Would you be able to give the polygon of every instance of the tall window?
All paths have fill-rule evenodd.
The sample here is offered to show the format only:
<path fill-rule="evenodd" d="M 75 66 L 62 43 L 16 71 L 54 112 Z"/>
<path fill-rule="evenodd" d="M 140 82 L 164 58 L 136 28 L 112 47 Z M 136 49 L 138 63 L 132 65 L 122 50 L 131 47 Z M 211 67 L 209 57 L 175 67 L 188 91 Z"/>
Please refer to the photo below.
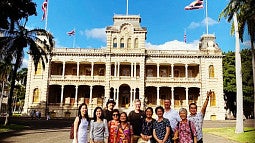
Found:
<path fill-rule="evenodd" d="M 42 75 L 42 65 L 41 61 L 39 61 L 37 66 L 37 70 L 35 71 L 35 75 Z"/>
<path fill-rule="evenodd" d="M 130 49 L 131 47 L 131 38 L 128 38 L 127 48 Z"/>
<path fill-rule="evenodd" d="M 114 38 L 113 41 L 113 48 L 117 48 L 117 38 Z"/>
<path fill-rule="evenodd" d="M 134 48 L 138 48 L 138 38 L 135 38 L 135 43 Z"/>
<path fill-rule="evenodd" d="M 216 97 L 215 92 L 212 92 L 212 95 L 210 99 L 210 106 L 216 106 Z"/>
<path fill-rule="evenodd" d="M 33 97 L 33 101 L 34 103 L 38 103 L 39 101 L 39 95 L 40 93 L 38 88 L 36 88 L 35 90 L 34 88 Z"/>
<path fill-rule="evenodd" d="M 211 65 L 209 67 L 209 78 L 214 78 L 214 67 L 215 66 Z"/>
<path fill-rule="evenodd" d="M 124 48 L 124 38 L 121 38 L 120 43 L 120 48 Z"/>

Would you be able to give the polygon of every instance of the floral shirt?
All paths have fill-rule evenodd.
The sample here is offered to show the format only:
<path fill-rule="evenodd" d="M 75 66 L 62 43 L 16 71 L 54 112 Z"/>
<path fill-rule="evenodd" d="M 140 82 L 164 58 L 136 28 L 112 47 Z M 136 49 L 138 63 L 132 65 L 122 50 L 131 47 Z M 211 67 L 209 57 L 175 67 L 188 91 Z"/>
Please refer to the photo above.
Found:
<path fill-rule="evenodd" d="M 176 131 L 180 132 L 179 133 L 179 143 L 193 143 L 193 138 L 191 138 L 197 136 L 196 131 L 195 124 L 192 122 L 188 120 L 186 121 L 188 122 L 179 122 L 176 127 L 175 130 Z"/>
<path fill-rule="evenodd" d="M 133 134 L 133 130 L 132 125 L 129 124 L 131 123 L 127 123 L 123 128 L 121 125 L 122 124 L 119 124 L 118 129 L 116 131 L 117 139 L 116 137 L 116 142 L 119 143 L 130 143 L 131 141 L 131 137 Z"/>
<path fill-rule="evenodd" d="M 166 127 L 169 127 L 170 129 L 170 123 L 168 119 L 164 118 L 162 121 L 158 121 L 158 120 L 154 122 L 153 127 L 154 131 L 155 130 L 157 138 L 161 140 L 163 140 L 166 134 Z M 171 143 L 171 139 L 169 137 L 165 143 Z"/>
<path fill-rule="evenodd" d="M 151 136 L 153 135 L 153 123 L 157 120 L 153 119 L 151 121 L 147 122 L 146 119 L 144 119 L 142 125 L 142 129 L 141 133 L 144 135 Z M 155 142 L 152 136 L 151 141 L 153 143 Z"/>
<path fill-rule="evenodd" d="M 192 121 L 195 125 L 196 126 L 197 138 L 198 141 L 203 138 L 202 129 L 203 122 L 204 116 L 200 111 L 199 113 L 198 113 L 195 115 L 188 115 L 188 120 Z"/>
<path fill-rule="evenodd" d="M 108 142 L 110 143 L 114 143 L 114 137 L 117 135 L 115 134 L 118 128 L 119 122 L 114 120 L 112 120 L 108 122 L 109 135 Z"/>

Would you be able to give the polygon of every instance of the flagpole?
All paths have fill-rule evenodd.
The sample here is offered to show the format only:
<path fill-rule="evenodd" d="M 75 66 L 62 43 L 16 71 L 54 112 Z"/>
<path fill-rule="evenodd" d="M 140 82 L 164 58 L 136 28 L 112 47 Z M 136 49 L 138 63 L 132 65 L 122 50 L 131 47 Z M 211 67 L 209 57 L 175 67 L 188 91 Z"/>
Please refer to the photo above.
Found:
<path fill-rule="evenodd" d="M 73 49 L 75 47 L 76 35 L 77 34 L 74 34 L 73 41 Z M 74 30 L 75 32 L 75 27 Z"/>
<path fill-rule="evenodd" d="M 207 29 L 209 29 L 208 26 L 208 11 L 207 7 L 208 3 L 207 5 L 207 0 L 206 1 L 206 10 L 205 8 L 206 12 L 206 33 L 207 35 L 209 30 Z"/>
<path fill-rule="evenodd" d="M 128 0 L 126 0 L 126 15 L 128 15 Z"/>
<path fill-rule="evenodd" d="M 47 30 L 48 18 L 48 12 L 49 0 L 45 0 L 47 1 L 46 12 L 45 26 L 45 30 Z"/>

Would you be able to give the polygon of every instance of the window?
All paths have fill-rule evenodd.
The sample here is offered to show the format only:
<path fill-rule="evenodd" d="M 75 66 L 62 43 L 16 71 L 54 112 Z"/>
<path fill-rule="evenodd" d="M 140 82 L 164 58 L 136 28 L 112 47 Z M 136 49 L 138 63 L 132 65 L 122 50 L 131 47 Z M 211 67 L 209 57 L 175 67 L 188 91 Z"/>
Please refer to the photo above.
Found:
<path fill-rule="evenodd" d="M 215 92 L 212 92 L 212 95 L 210 99 L 210 106 L 216 106 L 216 97 Z"/>
<path fill-rule="evenodd" d="M 34 88 L 33 97 L 33 102 L 35 103 L 39 103 L 39 95 L 40 93 L 38 88 L 36 88 L 35 90 Z"/>
<path fill-rule="evenodd" d="M 124 38 L 121 38 L 120 43 L 120 48 L 124 48 Z"/>
<path fill-rule="evenodd" d="M 35 71 L 35 75 L 42 75 L 42 65 L 41 61 L 39 61 L 37 66 L 37 70 Z"/>
<path fill-rule="evenodd" d="M 209 78 L 214 78 L 214 67 L 215 66 L 211 65 L 209 67 Z"/>
<path fill-rule="evenodd" d="M 117 48 L 117 38 L 114 38 L 113 41 L 113 48 Z"/>
<path fill-rule="evenodd" d="M 128 38 L 127 48 L 130 49 L 131 47 L 131 38 Z"/>
<path fill-rule="evenodd" d="M 138 48 L 138 38 L 135 38 L 135 44 L 134 48 Z"/>

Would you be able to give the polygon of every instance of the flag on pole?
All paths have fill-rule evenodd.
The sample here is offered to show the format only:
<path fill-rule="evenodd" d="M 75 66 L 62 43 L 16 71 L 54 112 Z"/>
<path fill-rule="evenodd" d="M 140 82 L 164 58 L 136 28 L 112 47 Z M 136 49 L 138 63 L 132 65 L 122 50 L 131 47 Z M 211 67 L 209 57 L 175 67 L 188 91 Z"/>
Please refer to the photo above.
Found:
<path fill-rule="evenodd" d="M 67 31 L 68 36 L 72 36 L 75 35 L 75 30 L 74 29 L 72 30 L 68 32 Z"/>
<path fill-rule="evenodd" d="M 42 9 L 43 13 L 42 20 L 45 20 L 47 16 L 47 6 L 48 2 L 47 1 L 49 0 L 45 0 L 42 5 Z"/>
<path fill-rule="evenodd" d="M 194 0 L 194 1 L 189 4 L 189 5 L 184 8 L 186 10 L 190 10 L 199 9 L 203 8 L 203 0 Z"/>
<path fill-rule="evenodd" d="M 187 40 L 186 37 L 186 32 L 185 30 L 184 37 L 184 43 L 188 42 L 185 40 Z"/>

